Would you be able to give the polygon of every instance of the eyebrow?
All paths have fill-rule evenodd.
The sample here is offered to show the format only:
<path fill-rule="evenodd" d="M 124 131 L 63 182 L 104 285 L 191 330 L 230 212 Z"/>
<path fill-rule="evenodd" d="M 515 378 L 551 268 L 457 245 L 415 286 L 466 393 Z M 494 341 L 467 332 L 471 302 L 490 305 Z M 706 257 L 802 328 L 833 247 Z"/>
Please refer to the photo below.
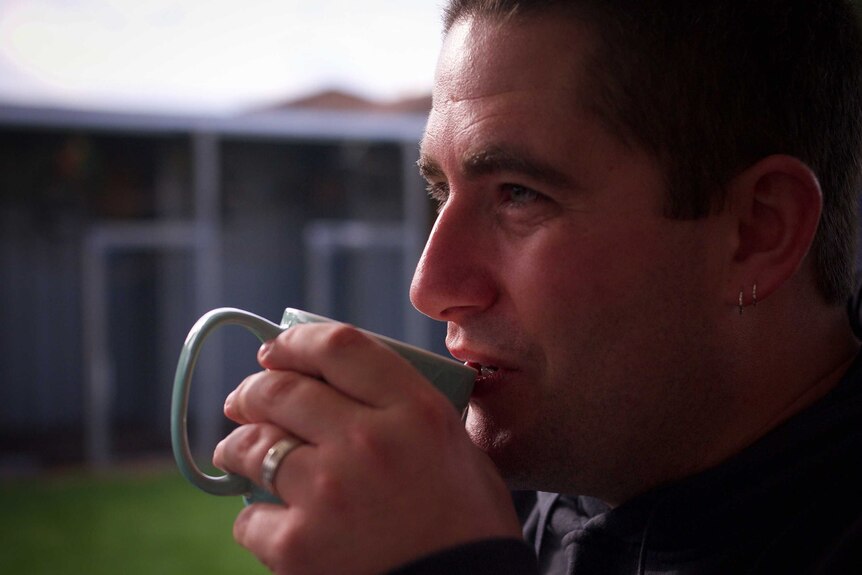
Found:
<path fill-rule="evenodd" d="M 477 179 L 483 176 L 502 173 L 518 174 L 551 186 L 564 188 L 574 186 L 570 177 L 549 164 L 517 151 L 495 146 L 465 154 L 461 160 L 461 169 L 467 179 Z M 423 154 L 417 162 L 420 173 L 426 180 L 436 180 L 443 179 L 445 175 L 440 165 L 433 159 Z"/>

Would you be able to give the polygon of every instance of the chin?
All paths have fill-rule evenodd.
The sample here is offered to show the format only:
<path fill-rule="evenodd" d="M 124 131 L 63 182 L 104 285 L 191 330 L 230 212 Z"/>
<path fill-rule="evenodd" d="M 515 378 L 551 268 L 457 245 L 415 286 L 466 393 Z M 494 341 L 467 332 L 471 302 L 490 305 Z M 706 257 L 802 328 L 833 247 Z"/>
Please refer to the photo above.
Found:
<path fill-rule="evenodd" d="M 594 494 L 602 490 L 591 488 L 603 484 L 604 477 L 585 475 L 584 470 L 598 471 L 595 459 L 591 459 L 593 465 L 586 465 L 584 459 L 575 456 L 584 448 L 569 442 L 562 445 L 552 438 L 560 435 L 544 438 L 528 431 L 535 430 L 520 420 L 521 426 L 507 425 L 503 421 L 472 405 L 464 426 L 473 443 L 490 458 L 510 490 L 531 490 L 566 493 Z"/>
<path fill-rule="evenodd" d="M 504 428 L 494 424 L 490 419 L 471 407 L 466 423 L 466 429 L 473 443 L 489 456 L 509 488 L 514 489 L 535 489 L 537 482 L 535 476 L 536 461 L 534 453 L 519 442 L 516 434 L 510 428 Z"/>
<path fill-rule="evenodd" d="M 502 426 L 475 405 L 471 404 L 465 424 L 465 428 L 473 443 L 483 451 L 496 463 L 510 448 L 514 435 L 511 429 Z"/>

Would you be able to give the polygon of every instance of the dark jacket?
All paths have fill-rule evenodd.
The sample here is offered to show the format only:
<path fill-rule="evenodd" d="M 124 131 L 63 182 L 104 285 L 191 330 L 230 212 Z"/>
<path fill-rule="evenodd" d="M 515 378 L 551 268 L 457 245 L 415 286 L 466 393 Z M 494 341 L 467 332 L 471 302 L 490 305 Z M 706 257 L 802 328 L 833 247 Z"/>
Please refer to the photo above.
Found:
<path fill-rule="evenodd" d="M 516 494 L 516 502 L 527 507 L 524 530 L 528 545 L 516 540 L 485 541 L 443 551 L 396 572 L 400 575 L 437 574 L 510 574 L 529 575 L 539 573 L 588 575 L 645 574 L 862 574 L 862 353 L 836 388 L 828 395 L 720 466 L 638 497 L 613 510 L 593 498 L 538 493 Z"/>

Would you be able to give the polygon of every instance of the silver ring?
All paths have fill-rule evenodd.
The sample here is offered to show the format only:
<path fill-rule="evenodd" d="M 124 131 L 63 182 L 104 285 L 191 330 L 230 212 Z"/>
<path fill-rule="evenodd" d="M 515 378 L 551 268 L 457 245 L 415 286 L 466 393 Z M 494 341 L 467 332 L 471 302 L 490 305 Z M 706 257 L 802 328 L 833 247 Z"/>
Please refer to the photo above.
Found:
<path fill-rule="evenodd" d="M 275 476 L 278 469 L 282 461 L 290 452 L 304 443 L 302 440 L 292 435 L 288 435 L 278 441 L 269 448 L 263 460 L 261 470 L 261 477 L 263 486 L 272 494 L 277 495 L 274 484 Z"/>

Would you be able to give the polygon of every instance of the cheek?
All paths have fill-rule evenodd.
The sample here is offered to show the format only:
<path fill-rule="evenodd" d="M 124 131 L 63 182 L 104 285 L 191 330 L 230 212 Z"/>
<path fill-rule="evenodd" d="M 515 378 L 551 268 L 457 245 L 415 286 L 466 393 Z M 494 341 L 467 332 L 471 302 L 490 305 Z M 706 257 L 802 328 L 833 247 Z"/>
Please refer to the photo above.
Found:
<path fill-rule="evenodd" d="M 570 348 L 583 349 L 586 338 L 593 338 L 597 323 L 601 322 L 601 313 L 615 302 L 616 278 L 619 272 L 609 250 L 599 249 L 593 244 L 588 251 L 585 244 L 577 241 L 544 243 L 520 252 L 516 258 L 511 259 L 508 268 L 508 298 L 513 307 L 520 335 L 531 343 L 537 355 L 544 358 L 545 369 L 555 370 L 555 364 L 570 353 Z"/>
<path fill-rule="evenodd" d="M 518 270 L 518 282 L 524 286 L 524 291 L 531 290 L 547 305 L 554 307 L 569 307 L 580 308 L 609 306 L 627 296 L 635 286 L 640 285 L 649 273 L 661 250 L 652 244 L 645 233 L 622 233 L 612 235 L 584 235 L 541 244 L 523 254 L 521 266 L 512 268 Z"/>
<path fill-rule="evenodd" d="M 655 326 L 665 318 L 678 290 L 677 260 L 667 242 L 657 241 L 655 234 L 629 226 L 626 231 L 612 235 L 584 237 L 545 244 L 524 254 L 523 265 L 512 265 L 513 290 L 512 299 L 526 330 L 543 343 L 544 349 L 563 347 L 562 352 L 572 345 L 604 354 L 634 335 L 631 330 L 639 331 L 639 337 L 648 337 L 649 326 Z"/>

